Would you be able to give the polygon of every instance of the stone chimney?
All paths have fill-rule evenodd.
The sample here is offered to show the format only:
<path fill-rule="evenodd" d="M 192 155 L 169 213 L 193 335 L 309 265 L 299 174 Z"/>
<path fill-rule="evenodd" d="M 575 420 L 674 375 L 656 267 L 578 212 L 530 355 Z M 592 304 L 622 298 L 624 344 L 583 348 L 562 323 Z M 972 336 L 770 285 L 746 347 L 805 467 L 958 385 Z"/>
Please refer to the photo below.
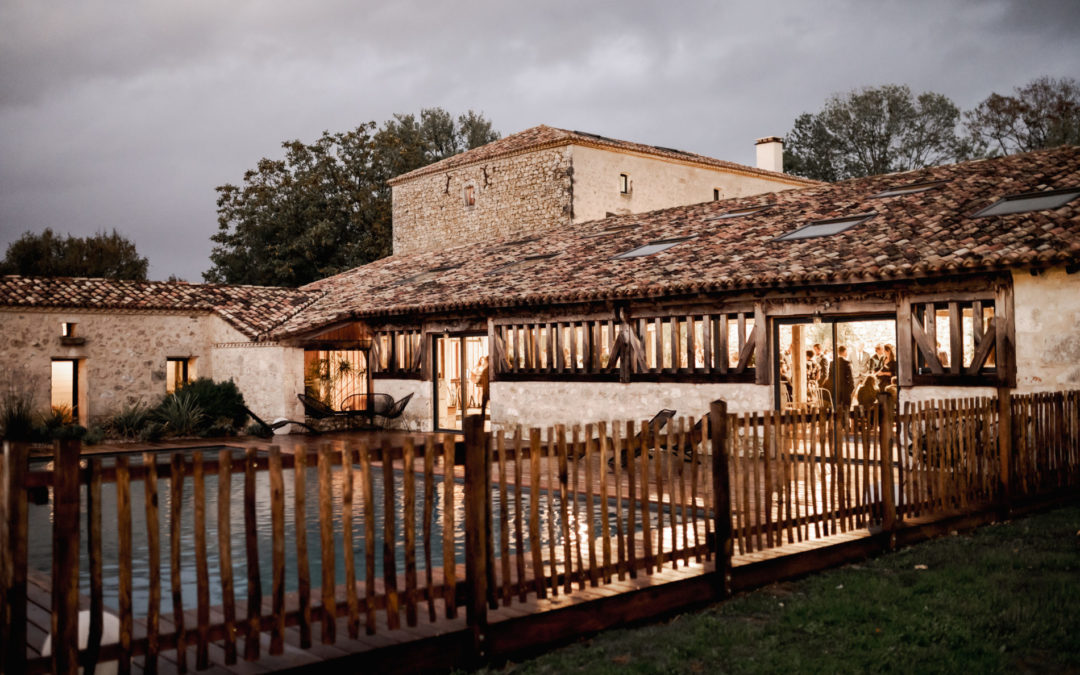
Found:
<path fill-rule="evenodd" d="M 782 173 L 783 171 L 783 139 L 780 137 L 774 136 L 756 139 L 756 158 L 757 168 Z"/>

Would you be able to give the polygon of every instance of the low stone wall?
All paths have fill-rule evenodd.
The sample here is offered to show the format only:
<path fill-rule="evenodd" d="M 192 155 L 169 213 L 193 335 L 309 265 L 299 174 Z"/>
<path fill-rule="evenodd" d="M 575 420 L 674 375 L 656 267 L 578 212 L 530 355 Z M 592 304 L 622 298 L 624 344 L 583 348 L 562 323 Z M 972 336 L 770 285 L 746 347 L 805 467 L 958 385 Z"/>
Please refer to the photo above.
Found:
<path fill-rule="evenodd" d="M 401 417 L 392 423 L 392 428 L 419 431 L 431 431 L 433 427 L 433 398 L 432 393 L 433 387 L 431 382 L 417 379 L 380 379 L 374 379 L 374 392 L 388 394 L 394 397 L 395 401 L 413 393 L 413 397 L 409 402 Z"/>
<path fill-rule="evenodd" d="M 542 426 L 634 419 L 649 419 L 663 408 L 675 409 L 678 416 L 700 416 L 707 413 L 711 401 L 722 399 L 726 401 L 730 412 L 746 412 L 773 409 L 773 391 L 771 386 L 742 383 L 691 384 L 673 383 L 536 382 L 512 382 L 498 381 L 491 384 L 491 412 L 493 427 L 504 428 L 519 424 L 527 426 Z"/>

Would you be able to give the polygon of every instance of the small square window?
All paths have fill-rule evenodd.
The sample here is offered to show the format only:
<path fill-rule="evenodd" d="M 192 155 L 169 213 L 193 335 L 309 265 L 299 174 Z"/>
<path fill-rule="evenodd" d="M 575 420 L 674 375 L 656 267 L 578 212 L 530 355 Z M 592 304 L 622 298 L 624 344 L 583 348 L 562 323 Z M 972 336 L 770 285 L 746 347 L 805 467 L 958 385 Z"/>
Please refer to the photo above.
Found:
<path fill-rule="evenodd" d="M 777 237 L 771 241 L 783 241 L 812 238 L 828 236 L 840 233 L 850 229 L 876 215 L 874 212 L 857 216 L 827 220 L 817 221 L 786 234 Z"/>
<path fill-rule="evenodd" d="M 1080 189 L 1074 188 L 1037 192 L 1006 196 L 990 206 L 975 213 L 972 217 L 981 217 L 996 216 L 1042 210 L 1049 210 L 1058 208 L 1070 202 L 1080 196 Z"/>
<path fill-rule="evenodd" d="M 468 207 L 475 206 L 475 190 L 474 186 L 469 185 L 464 188 L 464 205 Z"/>
<path fill-rule="evenodd" d="M 189 383 L 189 358 L 167 358 L 166 385 L 166 393 L 171 394 L 180 388 Z"/>
<path fill-rule="evenodd" d="M 630 194 L 630 184 L 628 174 L 623 173 L 619 175 L 619 185 L 621 194 Z"/>
<path fill-rule="evenodd" d="M 76 337 L 76 323 L 64 322 L 61 326 L 61 337 L 67 338 L 71 338 Z"/>
<path fill-rule="evenodd" d="M 613 259 L 625 259 L 649 256 L 664 251 L 673 247 L 680 243 L 695 237 L 683 237 L 674 239 L 660 240 L 644 245 L 614 256 Z"/>

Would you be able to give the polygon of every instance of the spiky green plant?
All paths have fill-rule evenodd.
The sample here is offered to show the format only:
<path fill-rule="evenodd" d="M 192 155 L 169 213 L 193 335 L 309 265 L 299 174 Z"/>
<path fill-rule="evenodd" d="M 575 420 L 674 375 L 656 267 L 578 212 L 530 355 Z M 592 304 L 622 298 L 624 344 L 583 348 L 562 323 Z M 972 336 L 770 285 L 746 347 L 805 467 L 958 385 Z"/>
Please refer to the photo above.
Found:
<path fill-rule="evenodd" d="M 151 418 L 152 410 L 146 403 L 140 400 L 133 404 L 126 404 L 114 415 L 107 421 L 107 431 L 113 435 L 123 438 L 130 439 L 138 438 L 140 432 Z"/>
<path fill-rule="evenodd" d="M 206 419 L 206 415 L 194 396 L 190 395 L 186 390 L 180 390 L 165 398 L 155 411 L 156 416 L 163 424 L 168 433 L 174 435 L 185 436 L 196 435 L 200 430 Z"/>

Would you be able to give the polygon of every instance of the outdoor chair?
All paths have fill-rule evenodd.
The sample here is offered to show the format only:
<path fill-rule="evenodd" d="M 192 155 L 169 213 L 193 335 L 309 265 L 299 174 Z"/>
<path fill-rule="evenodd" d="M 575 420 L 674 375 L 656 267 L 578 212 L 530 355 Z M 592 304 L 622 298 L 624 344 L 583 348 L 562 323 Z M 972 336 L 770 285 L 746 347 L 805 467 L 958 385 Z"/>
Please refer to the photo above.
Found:
<path fill-rule="evenodd" d="M 379 417 L 385 420 L 392 420 L 400 417 L 414 394 L 411 393 L 396 401 L 390 394 L 355 394 L 345 399 L 341 408 L 346 411 L 366 411 L 370 416 L 370 421 L 373 425 L 375 417 Z"/>
<path fill-rule="evenodd" d="M 652 435 L 657 434 L 667 423 L 671 419 L 675 416 L 676 411 L 671 409 L 662 409 L 647 423 Z M 634 455 L 635 458 L 639 457 L 641 452 L 640 440 L 641 438 L 640 430 L 633 438 L 636 447 Z M 621 453 L 621 466 L 626 467 L 628 460 L 628 454 L 625 450 Z M 609 468 L 614 469 L 615 456 L 611 456 L 608 461 Z M 608 438 L 608 445 L 612 441 Z M 650 448 L 650 456 L 652 456 Z"/>
<path fill-rule="evenodd" d="M 304 406 L 305 415 L 316 420 L 343 420 L 347 423 L 351 423 L 355 420 L 360 419 L 366 420 L 370 427 L 374 415 L 365 407 L 357 409 L 349 409 L 335 410 L 321 401 L 305 394 L 297 394 L 298 398 Z M 352 396 L 345 400 L 348 403 Z"/>
<path fill-rule="evenodd" d="M 270 437 L 277 430 L 288 425 L 296 425 L 304 428 L 314 434 L 320 433 L 317 430 L 306 423 L 292 420 L 280 419 L 270 423 L 264 421 L 248 408 L 244 407 L 244 409 L 250 418 L 263 430 L 261 434 L 264 437 Z"/>

